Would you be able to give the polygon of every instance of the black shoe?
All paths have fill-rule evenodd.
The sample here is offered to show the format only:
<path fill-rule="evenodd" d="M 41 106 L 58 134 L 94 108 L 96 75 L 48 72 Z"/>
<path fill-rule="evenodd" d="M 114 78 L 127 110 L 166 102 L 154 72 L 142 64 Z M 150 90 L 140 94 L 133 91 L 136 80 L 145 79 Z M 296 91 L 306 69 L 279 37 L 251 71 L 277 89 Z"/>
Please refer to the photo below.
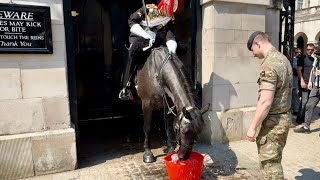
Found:
<path fill-rule="evenodd" d="M 301 133 L 310 134 L 311 132 L 309 128 L 306 128 L 303 126 L 299 128 L 292 130 L 296 133 Z"/>

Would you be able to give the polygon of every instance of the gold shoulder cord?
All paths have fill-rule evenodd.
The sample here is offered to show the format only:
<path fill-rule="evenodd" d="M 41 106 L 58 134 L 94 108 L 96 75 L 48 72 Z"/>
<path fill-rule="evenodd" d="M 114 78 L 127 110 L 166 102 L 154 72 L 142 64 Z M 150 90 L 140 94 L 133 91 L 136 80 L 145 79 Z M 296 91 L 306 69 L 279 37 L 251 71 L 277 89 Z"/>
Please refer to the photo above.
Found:
<path fill-rule="evenodd" d="M 158 7 L 154 4 L 146 4 L 146 8 L 148 9 L 152 8 L 156 8 Z"/>

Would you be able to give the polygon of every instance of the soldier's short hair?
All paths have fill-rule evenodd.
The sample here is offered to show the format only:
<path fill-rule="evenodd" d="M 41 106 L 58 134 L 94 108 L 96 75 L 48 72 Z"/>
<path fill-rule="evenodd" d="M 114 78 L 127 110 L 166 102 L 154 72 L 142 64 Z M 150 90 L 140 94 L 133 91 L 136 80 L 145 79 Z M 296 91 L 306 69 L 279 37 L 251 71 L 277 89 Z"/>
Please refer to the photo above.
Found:
<path fill-rule="evenodd" d="M 257 35 L 255 39 L 253 40 L 256 42 L 260 41 L 271 42 L 271 37 L 266 33 L 261 34 Z"/>
<path fill-rule="evenodd" d="M 254 42 L 263 41 L 271 42 L 271 39 L 267 33 L 260 31 L 256 31 L 252 33 L 249 38 L 247 43 L 247 47 L 250 52 L 251 50 L 251 48 Z"/>

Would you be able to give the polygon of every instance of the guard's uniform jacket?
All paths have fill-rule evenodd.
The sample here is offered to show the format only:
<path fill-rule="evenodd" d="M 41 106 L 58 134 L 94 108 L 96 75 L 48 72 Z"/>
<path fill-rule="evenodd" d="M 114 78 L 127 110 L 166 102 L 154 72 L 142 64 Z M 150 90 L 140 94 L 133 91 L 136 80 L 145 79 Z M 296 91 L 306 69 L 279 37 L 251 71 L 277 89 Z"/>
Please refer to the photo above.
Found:
<path fill-rule="evenodd" d="M 146 10 L 148 15 L 149 23 L 148 21 L 149 25 L 150 30 L 151 30 L 157 34 L 156 41 L 158 41 L 160 37 L 162 41 L 161 45 L 162 44 L 169 40 L 175 40 L 174 23 L 172 18 L 160 15 L 155 4 L 147 4 L 146 6 Z M 129 17 L 128 23 L 130 28 L 135 24 L 140 24 L 142 28 L 146 28 L 147 27 L 147 23 L 145 20 L 145 14 L 143 8 L 140 8 Z M 131 33 L 129 38 L 129 42 L 132 44 L 136 39 L 138 36 L 132 33 Z"/>

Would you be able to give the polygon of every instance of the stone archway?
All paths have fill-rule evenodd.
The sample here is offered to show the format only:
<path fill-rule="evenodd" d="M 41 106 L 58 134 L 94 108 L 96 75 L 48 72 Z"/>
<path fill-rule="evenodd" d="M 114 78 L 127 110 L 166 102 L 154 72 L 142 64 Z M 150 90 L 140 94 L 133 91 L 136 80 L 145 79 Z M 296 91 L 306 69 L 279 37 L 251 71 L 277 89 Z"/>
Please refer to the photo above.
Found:
<path fill-rule="evenodd" d="M 305 51 L 306 45 L 308 41 L 308 39 L 305 33 L 301 32 L 300 32 L 296 34 L 294 38 L 294 42 L 296 47 L 300 48 L 302 51 L 303 52 Z"/>
<path fill-rule="evenodd" d="M 320 30 L 315 37 L 315 42 L 319 49 L 320 43 Z"/>

